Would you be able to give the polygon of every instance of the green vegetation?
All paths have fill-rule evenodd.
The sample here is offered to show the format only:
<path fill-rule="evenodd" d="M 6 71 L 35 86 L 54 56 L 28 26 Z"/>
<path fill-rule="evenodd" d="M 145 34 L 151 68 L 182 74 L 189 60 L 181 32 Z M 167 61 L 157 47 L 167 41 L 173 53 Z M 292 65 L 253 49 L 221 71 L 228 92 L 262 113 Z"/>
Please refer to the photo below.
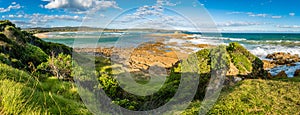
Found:
<path fill-rule="evenodd" d="M 273 80 L 265 80 L 253 79 L 245 80 L 235 85 L 237 86 L 224 88 L 219 99 L 216 103 L 208 113 L 209 114 L 268 114 L 299 114 L 300 110 L 300 95 L 299 97 L 300 89 L 300 85 L 299 78 L 289 78 L 291 79 Z M 190 106 L 190 108 L 183 113 L 189 115 L 192 114 L 197 114 L 201 105 L 201 101 L 194 101 Z"/>
<path fill-rule="evenodd" d="M 91 114 L 82 102 L 76 88 L 74 83 L 67 81 L 61 81 L 56 77 L 52 77 L 53 73 L 41 70 L 40 68 L 36 68 L 37 66 L 41 67 L 52 59 L 56 61 L 54 65 L 59 67 L 60 73 L 63 73 L 63 75 L 70 74 L 71 68 L 71 56 L 70 58 L 71 49 L 61 44 L 49 43 L 45 42 L 18 28 L 16 28 L 14 24 L 6 20 L 7 21 L 0 21 L 0 114 L 26 114 L 24 115 L 33 114 Z M 51 52 L 56 52 L 51 56 L 50 57 Z"/>
<path fill-rule="evenodd" d="M 28 74 L 27 72 L 15 69 L 5 64 L 0 64 L 1 68 L 0 69 L 0 79 L 1 77 L 0 86 L 0 113 L 7 114 L 61 114 L 65 113 L 74 114 L 90 114 L 83 104 L 83 103 L 79 101 L 79 97 L 76 91 L 77 91 L 73 84 L 69 82 L 64 82 L 60 81 L 56 78 L 48 78 L 44 81 L 40 81 L 36 78 Z"/>
<path fill-rule="evenodd" d="M 263 63 L 259 58 L 252 54 L 245 48 L 236 42 L 232 43 L 231 42 L 227 48 L 228 53 L 230 54 L 231 60 L 231 61 L 238 70 L 240 75 L 244 75 L 247 78 L 264 78 L 264 77 L 266 73 L 263 68 Z"/>
<path fill-rule="evenodd" d="M 14 67 L 19 68 L 25 68 L 30 66 L 29 62 L 30 62 L 36 66 L 45 61 L 49 55 L 54 52 L 56 56 L 57 55 L 61 53 L 70 54 L 71 54 L 72 49 L 64 45 L 60 44 L 44 42 L 44 41 L 38 38 L 33 36 L 33 35 L 21 30 L 20 28 L 16 28 L 15 25 L 10 22 L 6 20 L 7 21 L 0 21 L 0 33 L 0 52 L 6 55 L 7 55 L 6 62 L 0 61 L 3 63 L 10 64 L 13 62 L 17 62 L 11 65 Z"/>
<path fill-rule="evenodd" d="M 48 58 L 47 62 L 45 62 L 41 63 L 38 67 L 38 69 L 49 72 L 56 76 L 58 79 L 62 79 L 67 80 L 67 79 L 71 80 L 72 79 L 71 75 L 72 65 L 72 59 L 70 55 L 60 54 L 59 55 L 55 57 L 54 53 L 53 55 Z"/>
<path fill-rule="evenodd" d="M 300 109 L 300 78 L 292 78 L 264 80 L 266 73 L 263 69 L 263 62 L 238 43 L 231 43 L 227 46 L 222 45 L 214 48 L 202 50 L 190 55 L 186 60 L 183 60 L 172 68 L 165 82 L 157 92 L 149 96 L 138 96 L 124 91 L 116 78 L 125 76 L 124 71 L 117 71 L 122 65 L 112 65 L 110 59 L 102 57 L 96 57 L 95 61 L 96 65 L 96 70 L 90 70 L 83 65 L 80 67 L 70 56 L 72 49 L 62 44 L 48 43 L 16 27 L 10 21 L 0 21 L 0 114 L 91 114 L 83 103 L 78 93 L 81 89 L 87 92 L 83 95 L 92 95 L 91 93 L 100 89 L 104 90 L 111 99 L 113 103 L 130 110 L 135 110 L 142 111 L 155 109 L 171 101 L 177 101 L 172 99 L 180 86 L 181 81 L 189 83 L 195 79 L 191 77 L 182 77 L 181 74 L 191 75 L 196 74 L 199 79 L 199 83 L 197 91 L 193 101 L 187 110 L 182 113 L 187 115 L 198 114 L 201 104 L 206 92 L 206 88 L 212 76 L 218 73 L 225 74 L 228 69 L 237 68 L 237 74 L 233 77 L 242 77 L 245 79 L 232 86 L 225 86 L 220 97 L 208 114 L 299 114 Z M 149 80 L 146 75 L 139 73 L 131 73 L 131 76 L 140 84 L 147 84 Z M 89 87 L 83 87 L 77 88 L 72 79 L 80 79 L 80 84 L 85 84 Z M 185 99 L 192 92 L 185 92 L 180 98 Z M 94 75 L 99 82 L 94 82 L 90 76 Z M 87 61 L 91 57 L 80 57 L 85 59 L 79 61 Z M 101 101 L 98 97 L 94 99 L 94 102 Z M 192 86 L 182 86 L 187 89 Z M 194 63 L 196 66 L 189 66 Z M 227 76 L 227 79 L 234 76 Z"/>

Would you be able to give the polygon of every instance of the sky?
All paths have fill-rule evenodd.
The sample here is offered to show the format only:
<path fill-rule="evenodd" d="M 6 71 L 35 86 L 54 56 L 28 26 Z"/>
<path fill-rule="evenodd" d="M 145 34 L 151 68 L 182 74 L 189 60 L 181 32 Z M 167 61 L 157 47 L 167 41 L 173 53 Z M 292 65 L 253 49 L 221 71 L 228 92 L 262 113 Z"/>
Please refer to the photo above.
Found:
<path fill-rule="evenodd" d="M 21 28 L 44 27 L 85 26 L 115 28 L 151 28 L 172 29 L 176 29 L 194 31 L 209 31 L 232 32 L 293 32 L 300 33 L 300 0 L 213 0 L 0 0 L 0 20 L 8 19 L 15 23 Z"/>

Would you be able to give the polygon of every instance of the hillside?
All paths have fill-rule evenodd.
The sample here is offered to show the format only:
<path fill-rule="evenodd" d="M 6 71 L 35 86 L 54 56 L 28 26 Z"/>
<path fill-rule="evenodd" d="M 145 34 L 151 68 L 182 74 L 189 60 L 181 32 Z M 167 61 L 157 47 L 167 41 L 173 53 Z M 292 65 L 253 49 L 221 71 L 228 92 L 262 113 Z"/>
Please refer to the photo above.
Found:
<path fill-rule="evenodd" d="M 251 79 L 240 82 L 232 87 L 224 88 L 219 99 L 207 114 L 234 114 L 232 115 L 241 114 L 289 114 L 296 115 L 300 114 L 300 78 L 289 78 L 291 79 L 271 80 Z M 195 101 L 191 104 L 190 108 L 183 113 L 187 115 L 194 114 L 198 114 L 199 109 L 201 105 L 201 101 Z"/>
<path fill-rule="evenodd" d="M 299 114 L 300 102 L 300 78 L 275 78 L 271 76 L 264 70 L 262 61 L 238 43 L 231 43 L 227 46 L 223 45 L 208 49 L 204 49 L 192 54 L 185 60 L 183 60 L 172 68 L 163 85 L 156 93 L 150 96 L 137 96 L 123 90 L 115 76 L 122 76 L 123 74 L 112 70 L 119 67 L 111 64 L 110 58 L 96 57 L 95 61 L 96 65 L 96 71 L 91 72 L 97 75 L 99 83 L 93 84 L 95 82 L 88 79 L 81 80 L 82 84 L 86 83 L 91 87 L 82 87 L 89 93 L 102 89 L 111 98 L 112 102 L 130 110 L 142 111 L 155 109 L 169 102 L 176 93 L 180 85 L 182 79 L 187 80 L 194 80 L 189 78 L 182 78 L 182 73 L 186 73 L 190 74 L 191 71 L 187 71 L 181 67 L 186 67 L 193 70 L 197 67 L 196 76 L 200 79 L 197 91 L 192 103 L 189 107 L 183 114 L 197 114 L 205 93 L 208 89 L 206 88 L 210 80 L 211 76 L 219 72 L 226 72 L 225 85 L 218 100 L 207 114 Z M 92 114 L 84 105 L 73 80 L 74 74 L 71 68 L 77 63 L 71 58 L 72 49 L 64 45 L 55 43 L 48 43 L 17 27 L 12 23 L 8 21 L 0 21 L 0 114 L 80 114 Z M 141 79 L 144 75 L 138 74 L 134 76 L 138 84 L 145 84 L 149 82 L 149 79 Z M 89 76 L 85 72 L 83 68 L 76 66 L 76 72 L 85 77 Z M 190 63 L 197 64 L 195 68 L 191 68 Z M 98 101 L 102 100 L 98 98 L 93 100 Z M 191 86 L 184 86 L 185 89 Z M 184 99 L 186 95 L 182 95 Z"/>
<path fill-rule="evenodd" d="M 74 114 L 91 114 L 80 100 L 81 100 L 78 94 L 74 83 L 66 81 L 62 81 L 52 75 L 50 72 L 37 69 L 40 64 L 47 61 L 51 55 L 57 55 L 61 53 L 67 54 L 71 54 L 72 49 L 64 45 L 60 44 L 44 42 L 44 41 L 18 28 L 12 23 L 6 20 L 7 21 L 0 21 L 0 114 L 67 114 L 65 113 Z"/>

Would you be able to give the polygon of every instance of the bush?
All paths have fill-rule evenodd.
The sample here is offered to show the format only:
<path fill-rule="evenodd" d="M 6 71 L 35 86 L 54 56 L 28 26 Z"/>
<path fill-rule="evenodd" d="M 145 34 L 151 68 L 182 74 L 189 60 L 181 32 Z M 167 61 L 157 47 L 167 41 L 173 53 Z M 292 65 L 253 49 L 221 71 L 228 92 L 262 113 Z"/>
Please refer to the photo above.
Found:
<path fill-rule="evenodd" d="M 25 48 L 25 52 L 24 50 L 23 52 L 20 59 L 24 62 L 27 62 L 27 65 L 30 61 L 31 62 L 35 65 L 38 65 L 47 60 L 48 56 L 45 52 L 38 47 L 35 46 L 30 44 L 27 44 Z"/>
<path fill-rule="evenodd" d="M 39 70 L 41 70 L 45 71 L 50 72 L 54 75 L 59 79 L 68 80 L 72 80 L 71 72 L 72 68 L 72 59 L 70 55 L 60 54 L 57 56 L 55 56 L 54 54 L 48 58 L 46 62 L 41 63 L 38 67 Z"/>

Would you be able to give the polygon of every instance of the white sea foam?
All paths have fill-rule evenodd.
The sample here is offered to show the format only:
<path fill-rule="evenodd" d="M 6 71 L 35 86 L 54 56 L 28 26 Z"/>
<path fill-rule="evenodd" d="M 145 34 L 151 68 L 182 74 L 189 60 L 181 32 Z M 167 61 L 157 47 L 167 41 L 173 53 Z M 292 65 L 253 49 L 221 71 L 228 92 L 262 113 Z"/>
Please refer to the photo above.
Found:
<path fill-rule="evenodd" d="M 285 71 L 285 72 L 288 76 L 289 77 L 293 77 L 296 70 L 299 69 L 300 69 L 300 63 L 299 62 L 295 64 L 297 65 L 295 66 L 286 66 L 286 65 L 275 67 L 277 68 L 273 68 L 270 70 L 269 71 L 273 76 L 278 74 L 279 72 L 284 71 Z"/>
<path fill-rule="evenodd" d="M 263 59 L 269 54 L 271 54 L 277 52 L 283 52 L 292 54 L 296 54 L 300 55 L 300 49 L 299 51 L 300 47 L 299 46 L 291 47 L 276 45 L 249 45 L 251 46 L 246 46 L 246 47 L 250 52 L 259 57 Z"/>

